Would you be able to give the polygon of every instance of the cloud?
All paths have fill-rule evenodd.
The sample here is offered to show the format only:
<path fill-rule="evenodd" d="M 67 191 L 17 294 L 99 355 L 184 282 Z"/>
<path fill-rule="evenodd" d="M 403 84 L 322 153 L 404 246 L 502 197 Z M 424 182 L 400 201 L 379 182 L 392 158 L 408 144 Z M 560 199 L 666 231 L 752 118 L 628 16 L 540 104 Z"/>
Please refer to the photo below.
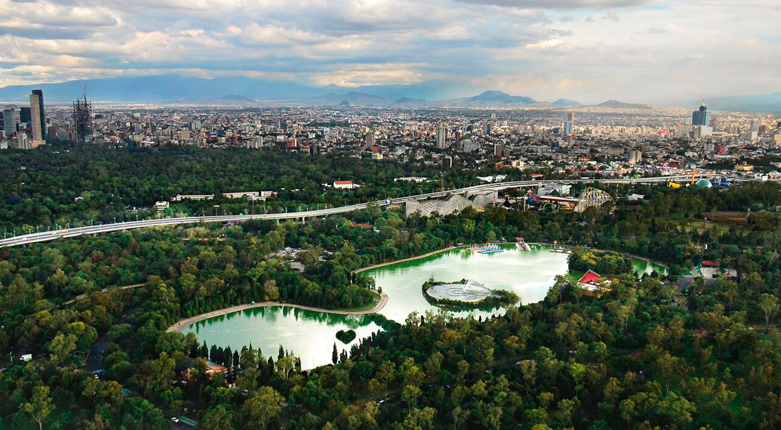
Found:
<path fill-rule="evenodd" d="M 629 7 L 646 5 L 654 0 L 456 0 L 466 3 L 485 5 L 491 5 L 505 7 L 531 8 L 554 9 L 578 9 L 587 8 L 592 9 Z"/>
<path fill-rule="evenodd" d="M 98 31 L 119 26 L 120 21 L 112 11 L 101 7 L 89 7 L 62 5 L 48 2 L 15 2 L 8 0 L 0 0 L 0 34 L 13 34 L 28 38 L 47 39 L 84 39 Z"/>
<path fill-rule="evenodd" d="M 550 49 L 558 47 L 565 43 L 559 39 L 550 39 L 534 43 L 526 44 L 526 48 L 540 50 Z"/>
<path fill-rule="evenodd" d="M 260 76 L 311 84 L 337 84 L 345 86 L 416 83 L 434 79 L 462 83 L 464 92 L 499 88 L 547 101 L 562 96 L 584 102 L 601 101 L 618 97 L 654 103 L 665 98 L 684 99 L 711 93 L 754 93 L 781 91 L 781 57 L 767 54 L 781 51 L 781 11 L 777 0 L 675 0 L 461 0 L 299 0 L 287 2 L 265 0 L 0 0 L 0 85 L 114 76 L 135 76 L 169 73 L 206 77 L 225 76 Z"/>
<path fill-rule="evenodd" d="M 606 20 L 610 20 L 616 22 L 620 19 L 616 11 L 612 10 L 608 10 L 610 11 L 607 11 L 605 16 L 601 19 Z"/>
<path fill-rule="evenodd" d="M 313 83 L 321 85 L 335 84 L 346 87 L 357 87 L 363 85 L 372 85 L 397 84 L 407 85 L 422 82 L 425 77 L 422 73 L 416 72 L 413 70 L 428 67 L 424 64 L 384 64 L 364 65 L 357 68 L 351 64 L 345 64 L 341 65 L 337 65 L 338 69 L 313 75 Z"/>

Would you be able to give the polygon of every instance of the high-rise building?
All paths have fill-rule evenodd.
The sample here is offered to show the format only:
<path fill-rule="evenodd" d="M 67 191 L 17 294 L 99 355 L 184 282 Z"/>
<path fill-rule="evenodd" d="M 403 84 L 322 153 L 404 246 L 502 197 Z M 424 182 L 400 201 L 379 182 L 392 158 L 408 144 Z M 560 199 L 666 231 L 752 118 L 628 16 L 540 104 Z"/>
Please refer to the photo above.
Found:
<path fill-rule="evenodd" d="M 374 146 L 376 141 L 375 136 L 373 132 L 371 132 L 366 134 L 365 139 L 365 148 L 370 149 Z"/>
<path fill-rule="evenodd" d="M 710 124 L 710 112 L 708 111 L 704 101 L 703 102 L 700 108 L 692 113 L 692 126 L 699 126 L 708 127 Z"/>
<path fill-rule="evenodd" d="M 445 149 L 447 146 L 447 124 L 440 124 L 437 129 L 436 140 L 437 138 L 437 147 L 440 149 Z"/>
<path fill-rule="evenodd" d="M 633 149 L 628 151 L 628 163 L 632 165 L 637 164 L 642 161 L 642 154 L 641 150 Z"/>
<path fill-rule="evenodd" d="M 87 100 L 86 89 L 82 99 L 78 99 L 73 102 L 73 118 L 75 127 L 76 141 L 80 143 L 91 141 L 92 137 L 92 104 Z"/>
<path fill-rule="evenodd" d="M 5 109 L 3 112 L 3 116 L 4 134 L 5 138 L 11 138 L 17 130 L 17 123 L 18 113 L 13 109 Z"/>
<path fill-rule="evenodd" d="M 21 133 L 17 135 L 16 142 L 16 146 L 15 144 L 16 149 L 32 149 L 32 147 L 28 138 L 27 134 L 23 133 Z"/>
<path fill-rule="evenodd" d="M 487 122 L 483 124 L 483 134 L 486 135 L 490 135 L 492 131 L 492 124 L 489 122 Z"/>
<path fill-rule="evenodd" d="M 245 140 L 246 147 L 252 149 L 259 149 L 263 147 L 263 137 L 261 136 L 257 136 L 250 139 Z"/>
<path fill-rule="evenodd" d="M 572 123 L 574 127 L 575 121 L 575 113 L 573 112 L 571 112 L 567 114 L 567 121 Z"/>
<path fill-rule="evenodd" d="M 564 124 L 564 134 L 572 134 L 573 132 L 573 122 L 572 122 L 568 120 Z"/>
<path fill-rule="evenodd" d="M 27 124 L 31 123 L 31 108 L 29 107 L 21 107 L 19 112 L 20 116 L 20 123 Z"/>
<path fill-rule="evenodd" d="M 33 141 L 40 142 L 46 140 L 47 124 L 44 107 L 43 90 L 33 90 L 30 97 L 32 132 L 32 137 Z"/>
<path fill-rule="evenodd" d="M 505 148 L 505 144 L 501 142 L 499 143 L 494 144 L 493 149 L 493 156 L 499 158 L 505 157 L 504 156 Z"/>

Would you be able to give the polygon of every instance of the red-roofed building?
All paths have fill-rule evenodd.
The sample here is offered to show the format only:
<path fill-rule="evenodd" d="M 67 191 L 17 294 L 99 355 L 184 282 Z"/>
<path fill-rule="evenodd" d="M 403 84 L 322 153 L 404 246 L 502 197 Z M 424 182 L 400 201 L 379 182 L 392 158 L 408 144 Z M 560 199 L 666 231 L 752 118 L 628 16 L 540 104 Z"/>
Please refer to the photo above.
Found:
<path fill-rule="evenodd" d="M 579 284 L 585 284 L 594 286 L 598 284 L 601 276 L 592 270 L 588 270 L 578 281 Z"/>
<path fill-rule="evenodd" d="M 715 262 L 711 260 L 706 260 L 702 262 L 702 267 L 714 268 L 718 268 L 719 267 L 718 263 Z"/>
<path fill-rule="evenodd" d="M 605 280 L 597 273 L 589 269 L 578 281 L 578 285 L 584 290 L 586 295 L 600 295 L 598 288 L 601 284 L 606 286 L 611 284 L 612 280 Z"/>
<path fill-rule="evenodd" d="M 360 185 L 355 184 L 351 181 L 335 181 L 333 185 L 335 189 L 352 189 L 360 187 L 358 186 Z"/>

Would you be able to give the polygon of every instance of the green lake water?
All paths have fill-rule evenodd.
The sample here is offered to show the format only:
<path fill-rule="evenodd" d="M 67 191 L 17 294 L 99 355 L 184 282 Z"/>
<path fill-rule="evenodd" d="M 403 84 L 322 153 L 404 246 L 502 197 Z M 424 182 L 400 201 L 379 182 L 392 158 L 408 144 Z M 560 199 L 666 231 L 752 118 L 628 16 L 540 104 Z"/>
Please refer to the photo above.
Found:
<path fill-rule="evenodd" d="M 552 252 L 547 247 L 536 247 L 531 251 L 523 252 L 516 250 L 514 246 L 506 246 L 501 254 L 479 254 L 461 249 L 407 262 L 398 263 L 364 272 L 375 278 L 376 284 L 390 298 L 380 313 L 392 320 L 402 323 L 411 312 L 424 313 L 429 310 L 437 312 L 438 308 L 429 304 L 422 295 L 421 285 L 430 278 L 440 281 L 474 280 L 490 288 L 514 291 L 525 305 L 543 300 L 556 276 L 568 273 L 567 254 Z M 280 345 L 302 359 L 302 368 L 307 369 L 331 363 L 332 348 L 335 342 L 340 350 L 347 348 L 381 328 L 364 316 L 347 316 L 327 314 L 284 307 L 272 307 L 247 310 L 198 322 L 182 331 L 196 333 L 201 342 L 236 349 L 251 344 L 262 349 L 263 355 L 276 357 Z M 634 261 L 637 274 L 665 270 L 660 266 L 639 259 Z M 357 335 L 354 341 L 346 345 L 335 339 L 336 331 L 354 329 Z M 502 314 L 502 309 L 453 312 L 460 316 L 486 316 Z"/>

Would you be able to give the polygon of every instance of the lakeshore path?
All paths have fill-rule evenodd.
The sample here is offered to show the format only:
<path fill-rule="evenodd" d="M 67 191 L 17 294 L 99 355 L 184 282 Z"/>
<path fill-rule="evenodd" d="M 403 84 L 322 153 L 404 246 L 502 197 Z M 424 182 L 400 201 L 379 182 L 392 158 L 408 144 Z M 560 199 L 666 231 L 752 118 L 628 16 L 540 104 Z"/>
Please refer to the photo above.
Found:
<path fill-rule="evenodd" d="M 384 293 L 380 293 L 380 299 L 372 309 L 359 311 L 333 310 L 287 303 L 275 302 L 261 302 L 253 304 L 245 304 L 222 309 L 198 315 L 178 321 L 167 329 L 167 332 L 178 331 L 180 332 L 187 327 L 193 324 L 207 319 L 245 310 L 250 309 L 264 307 L 287 307 L 311 311 L 340 315 L 365 315 L 379 312 L 387 304 L 388 296 Z"/>
<path fill-rule="evenodd" d="M 390 265 L 405 262 L 412 261 L 428 257 L 461 248 L 464 246 L 452 246 L 427 253 L 422 255 L 392 261 L 369 266 L 352 271 L 353 274 L 356 274 Z"/>

